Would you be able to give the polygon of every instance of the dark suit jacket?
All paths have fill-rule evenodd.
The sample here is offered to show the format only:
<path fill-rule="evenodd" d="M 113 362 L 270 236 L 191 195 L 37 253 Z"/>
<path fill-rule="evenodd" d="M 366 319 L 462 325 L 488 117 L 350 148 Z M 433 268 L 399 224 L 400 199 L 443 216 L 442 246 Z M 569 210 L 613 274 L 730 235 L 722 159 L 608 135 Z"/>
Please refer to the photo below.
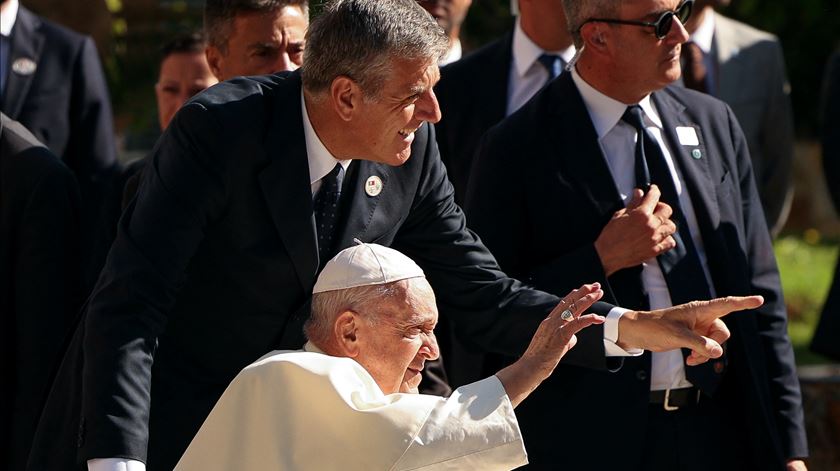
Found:
<path fill-rule="evenodd" d="M 0 375 L 3 379 L 3 386 L 0 390 L 0 469 L 23 470 L 30 445 L 50 382 L 72 322 L 76 320 L 82 294 L 78 283 L 79 247 L 79 201 L 78 188 L 71 172 L 23 127 L 0 112 Z"/>
<path fill-rule="evenodd" d="M 92 282 L 101 267 L 109 242 L 107 236 L 100 231 L 102 212 L 110 179 L 116 170 L 117 163 L 110 100 L 95 46 L 92 40 L 39 17 L 21 6 L 11 33 L 10 56 L 2 60 L 9 60 L 10 68 L 0 104 L 0 110 L 25 126 L 72 170 L 78 181 L 82 199 L 82 215 L 83 247 L 90 264 L 86 269 L 88 282 Z M 22 58 L 28 58 L 38 64 L 33 74 L 23 75 L 12 70 L 11 64 Z"/>
<path fill-rule="evenodd" d="M 278 348 L 297 348 L 303 344 L 302 325 L 309 313 L 308 301 L 319 268 L 300 102 L 300 75 L 296 73 L 224 82 L 200 94 L 181 109 L 153 152 L 138 192 L 121 219 L 118 235 L 87 310 L 83 326 L 63 366 L 42 420 L 30 460 L 30 469 L 63 469 L 93 457 L 117 456 L 147 460 L 150 470 L 172 468 L 235 373 L 265 353 Z M 346 177 L 348 197 L 338 247 L 348 247 L 354 238 L 394 247 L 419 263 L 436 292 L 438 303 L 459 329 L 483 348 L 518 354 L 524 351 L 536 327 L 558 298 L 527 289 L 500 273 L 493 257 L 466 227 L 463 214 L 452 198 L 452 190 L 434 144 L 434 128 L 424 124 L 415 135 L 410 161 L 398 168 L 366 161 L 353 161 Z M 595 367 L 605 367 L 601 329 L 588 329 L 568 360 Z M 361 186 L 370 175 L 380 176 L 385 187 L 377 197 L 368 197 Z M 76 425 L 72 439 L 65 434 Z"/>
<path fill-rule="evenodd" d="M 786 315 L 775 259 L 753 179 L 746 143 L 731 110 L 720 101 L 686 89 L 669 87 L 652 95 L 665 127 L 664 134 L 684 178 L 695 208 L 717 296 L 763 294 L 766 303 L 758 310 L 729 316 L 728 367 L 719 395 L 723 403 L 732 405 L 732 418 L 750 431 L 731 446 L 751 447 L 756 470 L 780 469 L 785 458 L 807 455 L 800 394 L 791 345 L 786 332 Z M 593 243 L 613 213 L 623 207 L 587 111 L 569 73 L 552 82 L 520 110 L 486 134 L 477 155 L 466 204 L 468 220 L 507 273 L 548 292 L 563 293 L 583 283 L 598 281 L 604 286 L 607 301 L 633 308 L 647 305 L 638 268 L 622 270 L 609 278 L 605 276 Z M 617 374 L 562 365 L 517 411 L 533 467 L 553 469 L 559 458 L 567 469 L 633 469 L 639 458 L 648 409 L 650 355 L 625 360 L 624 366 Z M 574 453 L 558 453 L 556 431 L 560 422 L 577 437 L 602 437 L 613 427 L 639 432 L 622 435 L 622 440 L 609 440 L 605 454 L 604 440 L 574 440 Z M 692 126 L 698 131 L 699 147 L 681 146 L 676 138 L 675 126 Z M 693 148 L 702 151 L 701 159 L 691 158 Z"/>
<path fill-rule="evenodd" d="M 455 201 L 459 204 L 464 203 L 473 156 L 482 135 L 491 127 L 505 118 L 507 106 L 508 83 L 512 57 L 512 32 L 508 34 L 461 59 L 441 69 L 441 79 L 435 88 L 442 114 L 441 121 L 435 125 L 440 153 L 450 179 L 455 188 Z"/>
<path fill-rule="evenodd" d="M 823 95 L 823 121 L 822 134 L 823 168 L 827 184 L 836 211 L 840 214 L 840 52 L 835 52 L 829 61 L 826 71 Z M 833 281 L 820 318 L 811 346 L 812 350 L 840 361 L 840 314 L 837 307 L 840 302 L 840 262 L 838 262 Z"/>

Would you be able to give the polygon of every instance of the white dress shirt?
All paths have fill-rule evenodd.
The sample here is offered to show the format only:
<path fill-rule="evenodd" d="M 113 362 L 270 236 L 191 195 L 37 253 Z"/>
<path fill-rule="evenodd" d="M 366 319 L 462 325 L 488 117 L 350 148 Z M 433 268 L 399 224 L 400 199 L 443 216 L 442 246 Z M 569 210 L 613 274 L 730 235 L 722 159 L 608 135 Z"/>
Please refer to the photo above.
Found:
<path fill-rule="evenodd" d="M 458 388 L 449 398 L 420 394 L 384 394 L 369 373 L 353 359 L 328 356 L 308 342 L 303 351 L 272 352 L 246 368 L 233 380 L 213 409 L 175 468 L 180 471 L 249 470 L 453 470 L 457 469 L 508 470 L 527 464 L 523 441 L 513 409 L 501 383 L 495 376 Z"/>
<path fill-rule="evenodd" d="M 637 134 L 635 128 L 620 119 L 628 106 L 605 95 L 591 86 L 573 69 L 573 80 L 581 95 L 598 136 L 599 143 L 621 198 L 627 205 L 635 187 L 635 145 Z M 664 155 L 674 182 L 682 209 L 686 219 L 709 286 L 713 290 L 704 247 L 694 209 L 689 196 L 683 185 L 679 170 L 675 165 L 662 135 L 663 125 L 649 95 L 638 103 L 644 112 L 646 127 L 655 137 Z M 680 349 L 652 354 L 651 390 L 692 387 L 685 377 L 684 361 Z M 650 306 L 652 310 L 670 307 L 672 303 L 664 276 L 656 259 L 652 258 L 643 263 L 642 281 L 649 297 Z"/>
<path fill-rule="evenodd" d="M 301 89 L 301 106 L 303 121 L 306 148 L 312 195 L 315 196 L 322 183 L 321 180 L 334 169 L 336 163 L 340 163 L 346 172 L 349 165 L 352 159 L 342 160 L 338 160 L 331 154 L 317 135 L 309 119 L 303 92 Z"/>
<path fill-rule="evenodd" d="M 459 39 L 457 38 L 451 42 L 450 47 L 447 52 L 445 56 L 441 58 L 438 65 L 441 67 L 460 60 L 463 54 L 462 45 Z"/>
<path fill-rule="evenodd" d="M 575 47 L 571 46 L 564 51 L 546 51 L 542 49 L 528 37 L 522 29 L 519 18 L 517 18 L 513 34 L 512 45 L 512 58 L 509 75 L 506 116 L 510 115 L 522 106 L 545 85 L 549 77 L 548 72 L 544 66 L 538 62 L 538 58 L 544 53 L 559 55 L 567 65 L 575 53 Z"/>

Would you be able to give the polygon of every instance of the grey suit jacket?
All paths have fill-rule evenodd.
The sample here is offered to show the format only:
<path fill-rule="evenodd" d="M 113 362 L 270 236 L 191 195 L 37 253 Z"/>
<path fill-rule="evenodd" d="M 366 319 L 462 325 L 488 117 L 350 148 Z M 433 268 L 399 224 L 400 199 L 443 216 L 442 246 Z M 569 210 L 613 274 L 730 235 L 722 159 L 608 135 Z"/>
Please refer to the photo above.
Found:
<path fill-rule="evenodd" d="M 793 118 L 789 95 L 790 87 L 787 80 L 781 46 L 777 38 L 773 35 L 716 13 L 714 43 L 718 63 L 716 95 L 732 108 L 744 132 L 749 149 L 759 194 L 765 214 L 768 227 L 773 235 L 779 233 L 787 218 L 793 194 L 793 185 L 791 174 L 794 146 Z"/>

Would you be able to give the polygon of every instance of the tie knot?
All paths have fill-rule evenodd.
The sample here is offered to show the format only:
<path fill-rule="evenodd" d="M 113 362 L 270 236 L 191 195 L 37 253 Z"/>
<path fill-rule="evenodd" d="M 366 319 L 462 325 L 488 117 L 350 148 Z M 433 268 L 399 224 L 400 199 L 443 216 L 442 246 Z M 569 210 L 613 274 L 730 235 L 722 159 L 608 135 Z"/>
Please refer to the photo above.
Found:
<path fill-rule="evenodd" d="M 625 122 L 631 125 L 638 130 L 644 128 L 644 118 L 643 120 L 644 113 L 640 105 L 632 105 L 628 106 L 621 118 Z"/>
<path fill-rule="evenodd" d="M 340 193 L 344 175 L 344 167 L 338 162 L 335 167 L 322 179 L 322 189 L 327 192 L 334 193 Z"/>
<path fill-rule="evenodd" d="M 548 72 L 549 80 L 552 80 L 558 76 L 562 71 L 562 58 L 558 55 L 543 53 L 538 57 L 538 61 Z"/>

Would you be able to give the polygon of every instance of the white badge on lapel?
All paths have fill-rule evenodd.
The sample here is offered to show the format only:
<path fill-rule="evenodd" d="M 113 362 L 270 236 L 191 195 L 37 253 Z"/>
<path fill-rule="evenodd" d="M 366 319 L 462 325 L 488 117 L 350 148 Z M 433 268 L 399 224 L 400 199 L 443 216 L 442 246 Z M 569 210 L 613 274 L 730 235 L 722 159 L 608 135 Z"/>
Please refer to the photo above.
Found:
<path fill-rule="evenodd" d="M 699 145 L 699 140 L 694 127 L 686 126 L 677 126 L 676 129 L 678 139 L 681 145 L 686 146 L 695 146 Z"/>
<path fill-rule="evenodd" d="M 383 185 L 382 181 L 379 177 L 374 175 L 369 177 L 366 181 L 365 186 L 365 191 L 368 196 L 374 197 L 379 195 L 383 189 Z"/>
<path fill-rule="evenodd" d="M 37 65 L 35 61 L 31 59 L 26 57 L 22 57 L 17 59 L 13 62 L 11 67 L 13 72 L 24 76 L 33 74 L 37 68 Z"/>

